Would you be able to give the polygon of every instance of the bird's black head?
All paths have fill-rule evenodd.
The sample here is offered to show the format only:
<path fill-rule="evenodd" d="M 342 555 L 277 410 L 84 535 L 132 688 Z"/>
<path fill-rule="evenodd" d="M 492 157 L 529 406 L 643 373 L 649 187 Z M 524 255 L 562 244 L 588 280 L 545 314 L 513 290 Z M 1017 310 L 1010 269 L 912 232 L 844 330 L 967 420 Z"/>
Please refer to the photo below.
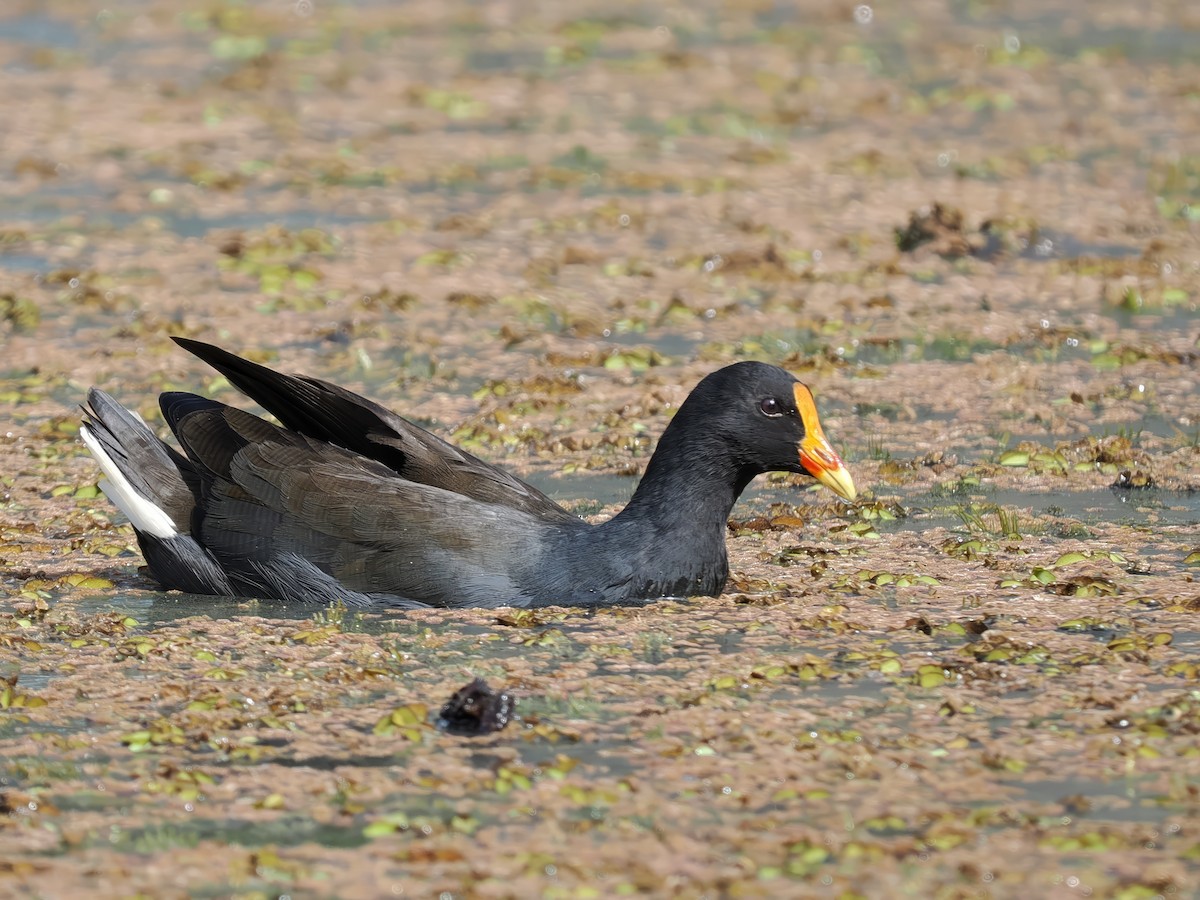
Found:
<path fill-rule="evenodd" d="M 664 445 L 678 433 L 697 449 L 688 452 L 710 455 L 715 465 L 722 456 L 739 471 L 739 482 L 772 470 L 807 473 L 847 500 L 857 497 L 852 478 L 823 433 L 811 391 L 784 369 L 760 362 L 749 361 L 732 364 L 709 375 L 699 383 L 681 407 L 663 439 Z"/>

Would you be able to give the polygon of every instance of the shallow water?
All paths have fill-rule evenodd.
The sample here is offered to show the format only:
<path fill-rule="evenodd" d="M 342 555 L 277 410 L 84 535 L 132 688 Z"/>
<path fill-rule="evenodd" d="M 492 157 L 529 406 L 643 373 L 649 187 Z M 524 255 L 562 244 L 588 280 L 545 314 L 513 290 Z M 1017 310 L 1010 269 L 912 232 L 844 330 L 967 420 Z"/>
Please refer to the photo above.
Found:
<path fill-rule="evenodd" d="M 600 4 L 217 4 L 203 10 L 14 0 L 0 14 L 6 138 L 0 146 L 0 394 L 11 413 L 0 435 L 0 674 L 0 768 L 0 822 L 11 866 L 0 868 L 0 894 L 379 896 L 794 895 L 1182 896 L 1198 880 L 1196 539 L 1200 525 L 1200 244 L 1194 52 L 1200 21 L 1187 3 L 870 6 L 638 4 L 616 13 Z M 757 479 L 733 513 L 727 594 L 618 610 L 377 614 L 158 594 L 139 576 L 134 538 L 94 487 L 96 472 L 74 440 L 79 400 L 96 383 L 153 419 L 155 393 L 177 388 L 242 399 L 166 339 L 191 335 L 362 391 L 518 473 L 581 515 L 609 515 L 631 495 L 657 434 L 700 376 L 740 358 L 785 364 L 813 387 L 827 434 L 851 466 L 863 500 L 849 507 L 794 480 Z M 487 738 L 456 738 L 432 728 L 441 703 L 476 675 L 517 696 L 522 720 Z M 936 202 L 963 220 L 904 251 L 896 238 Z M 1112 490 L 1122 471 L 1155 487 Z"/>

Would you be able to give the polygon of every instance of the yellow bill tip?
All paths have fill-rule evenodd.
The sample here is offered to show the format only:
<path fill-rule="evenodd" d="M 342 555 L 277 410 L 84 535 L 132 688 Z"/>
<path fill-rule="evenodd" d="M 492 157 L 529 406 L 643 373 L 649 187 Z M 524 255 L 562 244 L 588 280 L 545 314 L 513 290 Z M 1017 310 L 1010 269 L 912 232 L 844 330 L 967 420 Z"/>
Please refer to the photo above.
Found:
<path fill-rule="evenodd" d="M 857 498 L 857 491 L 849 471 L 843 465 L 839 465 L 835 468 L 825 469 L 813 473 L 819 482 L 827 487 L 846 500 L 852 502 Z"/>

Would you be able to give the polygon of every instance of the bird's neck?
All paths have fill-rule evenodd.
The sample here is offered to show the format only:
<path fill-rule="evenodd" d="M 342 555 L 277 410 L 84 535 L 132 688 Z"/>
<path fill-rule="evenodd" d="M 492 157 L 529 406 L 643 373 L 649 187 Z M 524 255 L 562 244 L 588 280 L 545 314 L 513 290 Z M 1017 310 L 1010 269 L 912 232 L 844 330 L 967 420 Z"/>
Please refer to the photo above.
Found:
<path fill-rule="evenodd" d="M 729 513 L 749 478 L 740 476 L 735 467 L 720 464 L 720 454 L 664 452 L 662 442 L 629 504 L 616 517 L 599 526 L 600 532 L 621 547 L 626 566 L 632 561 L 635 566 L 634 578 L 626 586 L 630 597 L 719 595 L 729 574 L 725 540 Z"/>
<path fill-rule="evenodd" d="M 644 521 L 662 530 L 685 534 L 714 529 L 723 536 L 730 512 L 754 473 L 744 471 L 716 447 L 714 453 L 670 452 L 669 434 L 664 436 L 630 502 L 620 515 Z M 694 449 L 697 442 L 693 440 L 691 448 L 680 446 L 680 450 Z"/>

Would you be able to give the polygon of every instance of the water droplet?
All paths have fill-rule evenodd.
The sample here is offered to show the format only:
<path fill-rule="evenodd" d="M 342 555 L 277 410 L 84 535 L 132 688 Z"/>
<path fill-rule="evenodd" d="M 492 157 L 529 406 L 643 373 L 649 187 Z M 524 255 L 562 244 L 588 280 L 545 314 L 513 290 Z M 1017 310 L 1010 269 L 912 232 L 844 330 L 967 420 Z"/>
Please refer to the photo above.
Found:
<path fill-rule="evenodd" d="M 304 17 L 310 16 L 314 11 L 314 5 L 312 0 L 296 0 L 294 7 L 294 11 L 297 16 Z"/>
<path fill-rule="evenodd" d="M 1015 54 L 1019 52 L 1021 48 L 1021 43 L 1018 35 L 1014 32 L 1008 32 L 1004 35 L 1003 43 L 1005 51 L 1011 54 Z"/>
<path fill-rule="evenodd" d="M 870 24 L 873 19 L 873 10 L 871 6 L 864 4 L 859 4 L 854 11 L 854 16 L 857 23 L 861 25 L 865 25 Z"/>

